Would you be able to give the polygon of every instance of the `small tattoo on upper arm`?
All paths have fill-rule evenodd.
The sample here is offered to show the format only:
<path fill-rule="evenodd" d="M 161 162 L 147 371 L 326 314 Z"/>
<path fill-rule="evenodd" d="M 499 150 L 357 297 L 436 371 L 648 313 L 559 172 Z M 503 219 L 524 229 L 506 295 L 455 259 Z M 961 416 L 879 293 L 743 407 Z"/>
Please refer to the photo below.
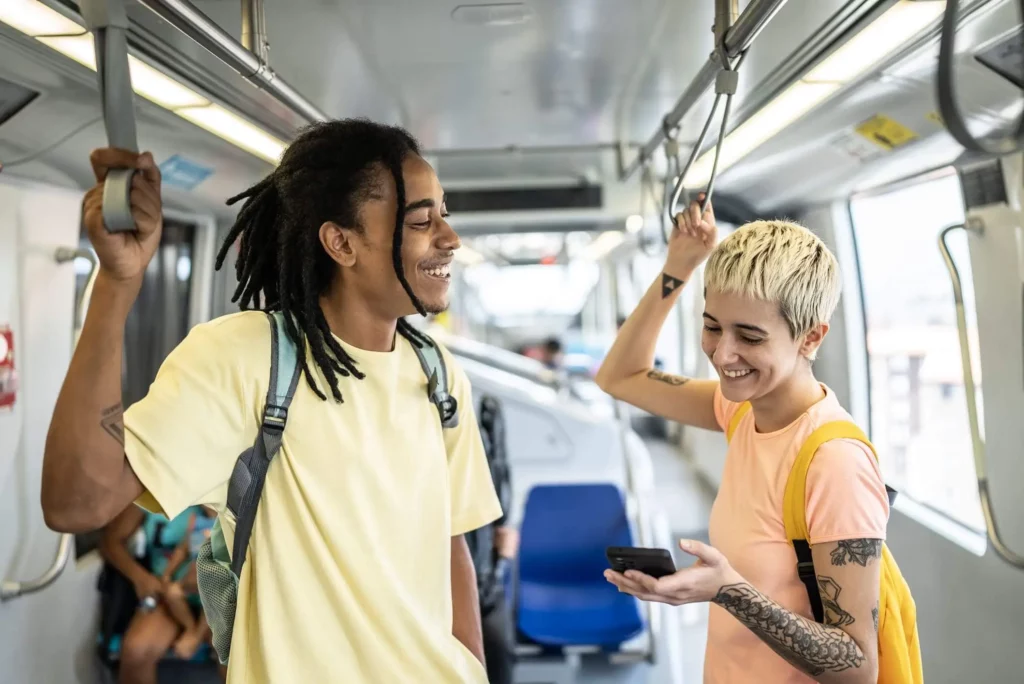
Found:
<path fill-rule="evenodd" d="M 106 409 L 101 412 L 101 427 L 123 447 L 125 443 L 123 417 L 123 407 L 120 403 Z"/>
<path fill-rule="evenodd" d="M 865 568 L 869 561 L 881 557 L 882 540 L 878 539 L 850 539 L 837 542 L 837 548 L 831 552 L 831 562 L 833 566 L 844 566 L 849 560 Z"/>
<path fill-rule="evenodd" d="M 666 298 L 674 292 L 684 284 L 684 281 L 676 278 L 666 273 L 662 273 L 662 294 L 663 298 Z"/>
<path fill-rule="evenodd" d="M 872 609 L 872 613 L 874 628 L 877 634 L 879 627 L 879 609 L 878 605 Z"/>
<path fill-rule="evenodd" d="M 647 373 L 648 378 L 674 386 L 681 386 L 687 383 L 690 379 L 688 378 L 667 374 L 654 368 Z"/>
<path fill-rule="evenodd" d="M 843 588 L 832 578 L 819 575 L 817 578 L 821 600 L 823 605 L 824 613 L 823 624 L 830 626 L 841 627 L 849 625 L 855 622 L 855 618 L 840 606 L 838 600 Z"/>

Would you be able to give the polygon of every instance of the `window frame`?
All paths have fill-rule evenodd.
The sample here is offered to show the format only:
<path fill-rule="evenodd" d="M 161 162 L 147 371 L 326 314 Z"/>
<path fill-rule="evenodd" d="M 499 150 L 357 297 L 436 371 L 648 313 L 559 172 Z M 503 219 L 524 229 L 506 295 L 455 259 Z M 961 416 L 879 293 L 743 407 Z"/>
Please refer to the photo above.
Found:
<path fill-rule="evenodd" d="M 867 414 L 865 418 L 868 437 L 874 441 L 873 400 L 871 373 L 871 357 L 868 345 L 868 306 L 866 301 L 860 244 L 855 225 L 853 206 L 855 200 L 890 194 L 951 175 L 959 176 L 954 165 L 947 164 L 896 179 L 852 193 L 847 198 L 845 204 L 847 224 L 845 228 L 852 252 L 848 257 L 855 272 L 860 313 L 860 336 L 865 367 L 869 371 L 861 378 L 850 378 L 851 382 L 861 383 L 867 397 Z M 959 520 L 934 505 L 916 498 L 901 490 L 892 509 L 979 557 L 985 556 L 988 545 L 987 530 L 979 530 Z M 975 470 L 973 483 L 977 485 Z"/>

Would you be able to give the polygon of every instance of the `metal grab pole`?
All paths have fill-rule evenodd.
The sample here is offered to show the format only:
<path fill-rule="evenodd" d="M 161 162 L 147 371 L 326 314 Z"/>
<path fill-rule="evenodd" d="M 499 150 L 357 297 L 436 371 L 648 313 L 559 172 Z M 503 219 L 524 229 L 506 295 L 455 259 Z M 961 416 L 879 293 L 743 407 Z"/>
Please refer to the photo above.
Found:
<path fill-rule="evenodd" d="M 26 581 L 18 581 L 4 580 L 0 585 L 0 603 L 9 601 L 24 595 L 37 592 L 49 586 L 61 575 L 67 564 L 70 557 L 72 534 L 61 534 L 55 559 L 51 566 L 38 578 Z"/>
<path fill-rule="evenodd" d="M 782 7 L 786 4 L 786 0 L 750 0 L 743 12 L 738 17 L 721 42 L 677 101 L 674 107 L 663 119 L 663 123 L 630 164 L 620 173 L 620 180 L 627 180 L 646 161 L 651 159 L 653 155 L 666 139 L 665 130 L 674 128 L 713 84 L 720 69 L 727 68 L 729 64 L 723 64 L 719 55 L 719 46 L 729 59 L 734 59 L 746 51 L 755 38 Z"/>
<path fill-rule="evenodd" d="M 986 464 L 985 445 L 981 438 L 976 396 L 976 390 L 971 359 L 965 307 L 960 276 L 947 244 L 946 239 L 949 233 L 957 229 L 973 230 L 966 225 L 958 224 L 945 228 L 939 235 L 939 248 L 950 275 L 954 298 L 970 431 L 979 495 L 989 541 L 996 552 L 1002 559 L 1015 568 L 1024 569 L 1024 557 L 1015 553 L 1004 543 L 999 534 L 990 496 Z"/>
<path fill-rule="evenodd" d="M 24 595 L 40 591 L 51 585 L 62 573 L 66 567 L 71 555 L 72 534 L 61 534 L 55 558 L 51 566 L 36 579 L 24 581 L 6 580 L 0 582 L 0 603 L 9 601 Z M 66 263 L 80 257 L 88 259 L 91 263 L 90 273 L 76 304 L 72 349 L 77 345 L 94 283 L 99 270 L 99 261 L 91 251 L 73 248 L 61 247 L 56 250 L 54 256 L 57 263 Z"/>
<path fill-rule="evenodd" d="M 243 46 L 257 57 L 263 65 L 267 65 L 269 58 L 269 43 L 267 39 L 264 7 L 263 0 L 242 0 L 241 6 L 242 26 L 241 38 Z"/>
<path fill-rule="evenodd" d="M 150 9 L 234 70 L 251 81 L 255 85 L 310 122 L 326 121 L 329 117 L 273 72 L 264 58 L 252 52 L 222 29 L 187 0 L 139 0 L 140 4 Z M 262 2 L 256 1 L 257 7 L 243 8 L 244 16 L 254 18 L 250 29 L 253 39 L 259 35 L 260 23 L 258 16 L 262 14 Z M 257 40 L 256 50 L 262 49 Z M 244 0 L 245 4 L 254 0 Z"/>
<path fill-rule="evenodd" d="M 128 19 L 122 0 L 80 0 L 80 8 L 87 25 L 94 37 L 96 63 L 103 116 L 109 146 L 138 153 L 134 106 L 134 97 L 128 61 L 127 42 Z M 134 169 L 110 169 L 107 174 L 104 186 L 102 209 L 105 228 L 110 232 L 129 232 L 137 229 L 131 213 L 130 196 Z"/>

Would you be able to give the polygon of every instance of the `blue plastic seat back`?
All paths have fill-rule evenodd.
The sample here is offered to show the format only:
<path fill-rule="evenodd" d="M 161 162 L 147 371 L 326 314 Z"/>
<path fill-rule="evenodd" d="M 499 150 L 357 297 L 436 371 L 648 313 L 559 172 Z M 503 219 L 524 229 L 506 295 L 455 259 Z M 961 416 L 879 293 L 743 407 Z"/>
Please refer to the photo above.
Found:
<path fill-rule="evenodd" d="M 631 546 L 632 538 L 622 496 L 618 488 L 611 484 L 574 484 L 570 485 L 540 485 L 532 489 L 526 502 L 521 532 L 520 578 L 551 583 L 577 583 L 585 578 L 603 581 L 602 573 L 608 567 L 605 552 L 606 546 Z"/>
<path fill-rule="evenodd" d="M 632 539 L 622 493 L 612 484 L 537 485 L 531 490 L 526 503 L 521 530 L 518 577 L 516 622 L 520 632 L 532 640 L 545 646 L 596 645 L 612 649 L 636 635 L 644 628 L 637 601 L 629 595 L 621 593 L 602 576 L 608 565 L 605 553 L 606 546 L 631 546 Z"/>

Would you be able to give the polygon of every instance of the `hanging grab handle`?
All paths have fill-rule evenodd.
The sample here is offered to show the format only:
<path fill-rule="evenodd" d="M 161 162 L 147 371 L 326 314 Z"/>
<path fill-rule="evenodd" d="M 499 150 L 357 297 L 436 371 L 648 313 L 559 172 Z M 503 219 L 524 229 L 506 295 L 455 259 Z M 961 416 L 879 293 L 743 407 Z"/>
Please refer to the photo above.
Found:
<path fill-rule="evenodd" d="M 683 191 L 685 177 L 694 163 L 709 130 L 721 98 L 725 95 L 725 105 L 715 150 L 713 166 L 701 208 L 702 213 L 711 201 L 720 155 L 727 130 L 733 95 L 737 92 L 738 82 L 738 69 L 746 56 L 746 52 L 740 54 L 734 64 L 730 64 L 724 50 L 719 50 L 717 54 L 722 62 L 722 67 L 716 78 L 716 96 L 707 120 L 697 140 L 694 144 L 686 164 L 680 171 L 671 194 L 666 199 L 666 211 L 673 226 L 675 225 L 679 198 Z"/>
<path fill-rule="evenodd" d="M 127 42 L 128 19 L 122 0 L 80 0 L 80 8 L 87 25 L 94 37 L 97 70 L 102 109 L 108 142 L 111 147 L 138 152 L 134 106 L 134 97 L 128 61 Z M 137 230 L 131 212 L 130 196 L 134 169 L 110 169 L 105 180 L 102 209 L 105 227 L 110 232 L 125 232 Z"/>
<path fill-rule="evenodd" d="M 949 233 L 959 229 L 968 230 L 967 225 L 957 224 L 945 228 L 939 235 L 939 248 L 950 274 L 954 297 L 960 346 L 971 439 L 980 500 L 989 542 L 1000 557 L 1015 568 L 1024 569 L 1024 558 L 1010 550 L 1002 540 L 999 534 L 992 506 L 986 470 L 985 446 L 981 437 L 976 398 L 976 391 L 971 360 L 966 316 L 960 276 L 947 244 L 946 239 Z"/>
<path fill-rule="evenodd" d="M 941 30 L 938 69 L 936 82 L 939 110 L 945 126 L 954 139 L 967 150 L 984 154 L 1005 155 L 1024 150 L 1024 113 L 1019 116 L 1012 137 L 1007 138 L 978 140 L 969 131 L 957 103 L 954 83 L 955 37 L 959 12 L 959 0 L 947 0 Z M 1024 0 L 1019 0 L 1020 18 L 1024 21 Z M 1020 32 L 1021 40 L 1024 41 L 1024 32 Z"/>

